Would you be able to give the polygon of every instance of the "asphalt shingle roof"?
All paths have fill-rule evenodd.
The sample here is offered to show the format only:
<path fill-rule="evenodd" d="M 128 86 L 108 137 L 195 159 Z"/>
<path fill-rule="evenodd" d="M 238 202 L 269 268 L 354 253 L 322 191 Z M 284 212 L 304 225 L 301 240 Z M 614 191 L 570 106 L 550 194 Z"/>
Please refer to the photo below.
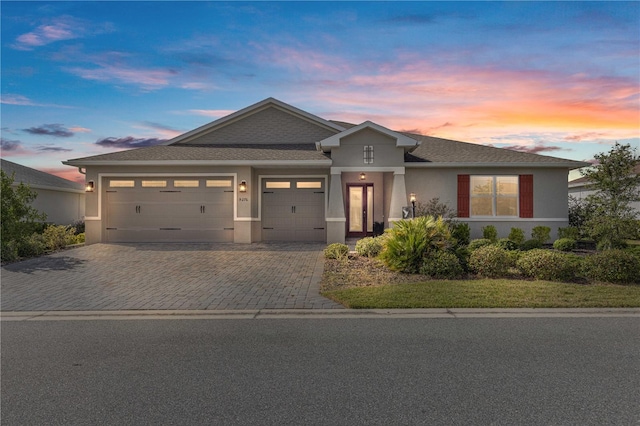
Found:
<path fill-rule="evenodd" d="M 294 161 L 329 160 L 326 155 L 316 150 L 315 144 L 227 144 L 223 145 L 179 145 L 157 146 L 122 151 L 69 160 L 71 162 L 81 162 L 86 159 L 92 162 L 111 161 L 195 161 L 221 160 L 226 161 Z"/>
<path fill-rule="evenodd" d="M 554 157 L 523 152 L 477 144 L 457 141 L 422 135 L 402 133 L 421 142 L 420 146 L 405 156 L 406 163 L 446 163 L 450 162 L 459 163 L 556 163 L 569 163 L 573 161 Z M 577 168 L 583 164 L 575 161 Z"/>
<path fill-rule="evenodd" d="M 80 183 L 75 182 L 31 168 L 3 159 L 1 159 L 1 169 L 8 175 L 15 173 L 14 181 L 17 183 L 21 182 L 33 186 L 52 187 L 50 188 L 79 190 L 84 191 L 84 185 Z"/>

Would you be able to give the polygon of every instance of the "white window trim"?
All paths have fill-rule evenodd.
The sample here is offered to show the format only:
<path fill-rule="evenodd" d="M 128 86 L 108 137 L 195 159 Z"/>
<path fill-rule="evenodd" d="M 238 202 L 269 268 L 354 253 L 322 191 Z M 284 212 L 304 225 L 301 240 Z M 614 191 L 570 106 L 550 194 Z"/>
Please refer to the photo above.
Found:
<path fill-rule="evenodd" d="M 519 175 L 470 175 L 469 184 L 470 185 L 469 192 L 469 214 L 470 218 L 486 219 L 491 218 L 497 218 L 501 219 L 510 218 L 520 218 L 519 204 L 520 196 L 520 188 Z M 492 178 L 492 207 L 493 215 L 474 215 L 472 209 L 472 202 L 473 198 L 487 198 L 489 197 L 473 196 L 473 190 L 470 183 L 473 181 L 473 177 L 488 177 Z M 511 177 L 516 179 L 517 189 L 515 196 L 502 196 L 505 198 L 516 198 L 516 215 L 497 215 L 497 200 L 498 196 L 497 191 L 497 177 Z"/>

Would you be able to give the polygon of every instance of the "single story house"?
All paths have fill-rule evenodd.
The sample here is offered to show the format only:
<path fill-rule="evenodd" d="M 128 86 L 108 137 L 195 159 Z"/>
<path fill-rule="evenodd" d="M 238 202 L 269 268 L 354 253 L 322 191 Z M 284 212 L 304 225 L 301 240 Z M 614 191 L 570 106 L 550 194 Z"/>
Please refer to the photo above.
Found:
<path fill-rule="evenodd" d="M 14 187 L 21 183 L 26 184 L 37 192 L 37 197 L 31 204 L 36 210 L 47 215 L 46 222 L 61 225 L 70 225 L 83 219 L 85 210 L 85 188 L 83 184 L 71 181 L 3 159 L 1 159 L 1 168 L 9 176 L 14 175 Z"/>
<path fill-rule="evenodd" d="M 572 180 L 568 182 L 568 195 L 579 200 L 583 199 L 590 195 L 595 193 L 595 190 L 590 187 L 590 182 L 588 178 L 583 176 L 579 178 Z M 637 201 L 630 203 L 631 208 L 635 209 L 636 212 L 640 212 L 640 202 Z M 640 163 L 633 168 L 632 173 L 636 175 L 640 174 Z"/>
<path fill-rule="evenodd" d="M 402 218 L 412 196 L 424 202 L 436 197 L 457 211 L 457 219 L 470 223 L 473 238 L 480 236 L 482 227 L 491 223 L 497 227 L 500 235 L 507 235 L 511 227 L 521 227 L 528 233 L 536 225 L 550 226 L 554 231 L 568 225 L 568 198 L 566 187 L 569 170 L 584 167 L 586 163 L 391 130 L 368 120 L 357 125 L 324 119 L 272 98 L 262 101 L 176 137 L 162 145 L 68 160 L 63 163 L 77 167 L 85 174 L 89 189 L 86 199 L 86 240 L 88 244 L 100 242 L 154 242 L 167 241 L 204 242 L 317 241 L 330 243 L 373 234 L 375 227 L 388 227 Z"/>

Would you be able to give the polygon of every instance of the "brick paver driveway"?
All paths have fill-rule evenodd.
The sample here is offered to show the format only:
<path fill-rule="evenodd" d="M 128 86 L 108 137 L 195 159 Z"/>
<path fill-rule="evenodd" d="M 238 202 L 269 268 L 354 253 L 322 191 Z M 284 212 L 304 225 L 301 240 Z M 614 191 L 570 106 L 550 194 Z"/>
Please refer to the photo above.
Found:
<path fill-rule="evenodd" d="M 2 267 L 1 286 L 1 307 L 3 311 L 90 310 L 184 310 L 322 308 L 340 308 L 343 307 L 319 295 L 318 288 L 323 266 L 322 249 L 324 245 L 299 243 L 277 244 L 97 244 L 68 250 Z"/>

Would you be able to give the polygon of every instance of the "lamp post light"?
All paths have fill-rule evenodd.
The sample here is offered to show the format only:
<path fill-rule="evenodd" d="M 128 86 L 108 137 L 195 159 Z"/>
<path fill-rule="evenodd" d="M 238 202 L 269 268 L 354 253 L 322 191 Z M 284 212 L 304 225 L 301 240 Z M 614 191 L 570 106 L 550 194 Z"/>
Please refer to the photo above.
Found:
<path fill-rule="evenodd" d="M 412 206 L 412 218 L 415 218 L 416 216 L 416 194 L 414 193 L 410 193 L 410 199 Z"/>

